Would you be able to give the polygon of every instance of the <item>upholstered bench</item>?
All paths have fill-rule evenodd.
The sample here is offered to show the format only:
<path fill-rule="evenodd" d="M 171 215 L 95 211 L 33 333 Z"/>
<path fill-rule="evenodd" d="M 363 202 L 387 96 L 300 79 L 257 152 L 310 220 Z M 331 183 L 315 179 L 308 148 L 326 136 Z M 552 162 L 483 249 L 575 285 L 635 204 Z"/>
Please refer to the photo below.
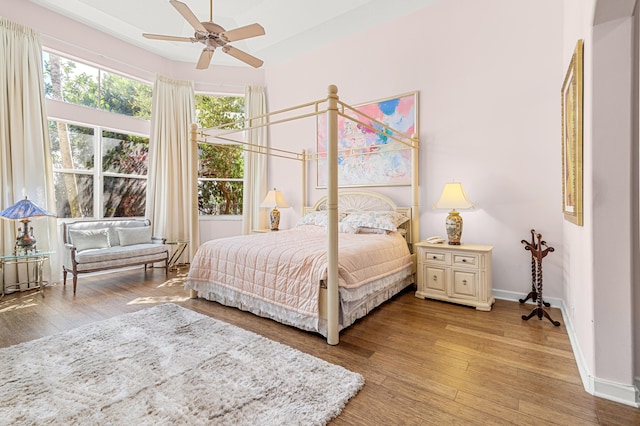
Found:
<path fill-rule="evenodd" d="M 76 293 L 77 281 L 78 274 L 128 267 L 138 265 L 145 265 L 145 272 L 148 265 L 158 262 L 164 262 L 165 273 L 168 273 L 169 248 L 164 243 L 164 239 L 152 237 L 150 220 L 123 219 L 115 220 L 81 221 L 64 223 L 63 232 L 64 249 L 63 258 L 63 282 L 66 286 L 67 273 L 73 273 L 73 292 Z"/>

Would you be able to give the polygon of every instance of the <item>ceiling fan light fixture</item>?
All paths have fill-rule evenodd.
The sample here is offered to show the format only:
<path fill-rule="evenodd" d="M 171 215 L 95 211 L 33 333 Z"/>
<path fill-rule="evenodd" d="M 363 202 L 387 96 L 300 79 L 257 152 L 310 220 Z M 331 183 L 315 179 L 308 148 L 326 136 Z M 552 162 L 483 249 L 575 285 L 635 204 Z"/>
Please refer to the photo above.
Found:
<path fill-rule="evenodd" d="M 208 22 L 201 22 L 186 4 L 177 0 L 169 0 L 170 3 L 194 29 L 194 37 L 181 37 L 151 34 L 143 34 L 143 37 L 150 39 L 183 42 L 198 42 L 204 44 L 204 48 L 196 64 L 196 69 L 206 69 L 209 67 L 213 54 L 216 47 L 222 47 L 224 52 L 255 68 L 262 66 L 263 61 L 241 50 L 228 45 L 229 42 L 236 41 L 258 36 L 266 34 L 264 28 L 260 25 L 256 23 L 237 28 L 226 32 L 223 27 L 213 22 L 213 0 L 210 0 L 210 18 Z"/>

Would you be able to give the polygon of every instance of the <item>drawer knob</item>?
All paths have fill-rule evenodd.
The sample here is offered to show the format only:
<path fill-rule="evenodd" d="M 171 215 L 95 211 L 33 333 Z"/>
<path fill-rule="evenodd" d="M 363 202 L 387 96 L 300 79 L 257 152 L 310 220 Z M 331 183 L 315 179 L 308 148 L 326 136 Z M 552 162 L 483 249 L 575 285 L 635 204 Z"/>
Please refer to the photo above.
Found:
<path fill-rule="evenodd" d="M 463 280 L 462 282 L 464 286 L 465 285 L 466 287 L 467 283 L 467 280 Z"/>
<path fill-rule="evenodd" d="M 437 259 L 437 256 L 433 255 L 435 256 L 432 256 L 432 259 Z"/>
<path fill-rule="evenodd" d="M 468 261 L 466 259 L 462 259 L 462 262 L 465 263 Z"/>
<path fill-rule="evenodd" d="M 433 275 L 433 281 L 437 281 L 437 275 Z"/>

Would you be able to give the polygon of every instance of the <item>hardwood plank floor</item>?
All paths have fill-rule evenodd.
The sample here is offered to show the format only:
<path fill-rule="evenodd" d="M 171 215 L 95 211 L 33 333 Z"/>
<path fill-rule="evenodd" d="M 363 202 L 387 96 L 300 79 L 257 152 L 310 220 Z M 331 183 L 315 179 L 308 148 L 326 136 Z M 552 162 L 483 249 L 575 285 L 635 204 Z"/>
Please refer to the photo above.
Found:
<path fill-rule="evenodd" d="M 404 292 L 343 332 L 339 346 L 329 346 L 321 336 L 305 332 L 231 308 L 200 299 L 190 299 L 182 285 L 187 271 L 172 272 L 167 279 L 163 271 L 138 269 L 79 278 L 77 295 L 73 295 L 72 286 L 59 284 L 45 288 L 45 297 L 34 291 L 6 295 L 0 302 L 0 347 L 5 347 L 154 305 L 171 302 L 252 331 L 362 374 L 367 384 L 331 424 L 338 425 L 378 425 L 405 424 L 410 425 L 487 424 L 640 425 L 640 409 L 594 397 L 584 391 L 564 325 L 555 328 L 547 319 L 523 321 L 521 315 L 529 313 L 532 306 L 498 300 L 491 312 L 481 312 L 470 308 L 434 301 L 414 298 L 413 291 Z M 550 315 L 563 323 L 560 310 L 550 309 Z"/>

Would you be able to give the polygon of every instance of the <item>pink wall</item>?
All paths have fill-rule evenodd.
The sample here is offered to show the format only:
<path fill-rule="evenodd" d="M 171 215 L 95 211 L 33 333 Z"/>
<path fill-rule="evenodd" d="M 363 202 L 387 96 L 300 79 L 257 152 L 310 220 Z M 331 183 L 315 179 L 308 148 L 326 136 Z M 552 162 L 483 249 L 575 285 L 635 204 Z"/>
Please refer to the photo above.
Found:
<path fill-rule="evenodd" d="M 638 54 L 633 48 L 635 34 L 633 29 L 635 0 L 622 0 L 617 2 L 565 0 L 565 31 L 563 55 L 568 65 L 577 39 L 584 38 L 584 181 L 585 205 L 584 226 L 580 228 L 565 221 L 563 228 L 563 239 L 565 243 L 565 289 L 564 302 L 570 317 L 569 332 L 575 335 L 574 350 L 586 389 L 592 393 L 637 406 L 638 390 L 634 385 L 634 373 L 637 382 L 640 354 L 633 338 L 639 335 L 634 313 L 639 307 L 633 289 L 637 279 L 639 225 L 637 221 L 638 204 L 637 97 L 629 95 L 637 85 L 638 73 L 634 65 Z"/>
<path fill-rule="evenodd" d="M 564 301 L 569 318 L 568 326 L 572 327 L 579 343 L 576 355 L 579 365 L 584 365 L 588 371 L 593 371 L 595 363 L 595 344 L 593 326 L 594 315 L 593 282 L 593 255 L 592 208 L 591 210 L 593 185 L 589 178 L 593 166 L 591 125 L 593 73 L 589 71 L 593 55 L 591 31 L 596 0 L 567 0 L 565 4 L 563 54 L 563 67 L 568 67 L 577 39 L 584 39 L 584 103 L 583 158 L 584 222 L 585 226 L 581 227 L 568 223 L 563 226 L 563 238 L 565 246 L 564 259 L 565 268 L 564 275 Z M 587 373 L 583 370 L 583 379 Z"/>
<path fill-rule="evenodd" d="M 328 84 L 337 84 L 341 100 L 353 105 L 412 91 L 420 91 L 420 197 L 421 237 L 445 234 L 444 223 L 447 212 L 432 209 L 445 183 L 454 179 L 462 182 L 476 209 L 462 212 L 464 220 L 463 242 L 494 245 L 494 288 L 513 298 L 523 296 L 530 288 L 530 256 L 520 243 L 534 227 L 556 251 L 544 260 L 545 296 L 559 298 L 563 294 L 560 132 L 560 91 L 563 75 L 562 52 L 562 3 L 552 0 L 531 2 L 496 0 L 447 0 L 424 8 L 407 17 L 311 52 L 301 58 L 267 69 L 268 103 L 271 110 L 326 97 Z M 271 130 L 272 145 L 315 151 L 314 121 L 293 128 Z M 270 164 L 270 185 L 281 187 L 292 205 L 299 203 L 298 171 L 273 159 Z M 409 187 L 376 188 L 389 195 L 401 205 L 411 205 Z M 289 212 L 288 225 L 294 224 L 299 212 Z M 322 192 L 313 190 L 308 201 L 313 202 Z M 309 186 L 315 187 L 315 171 L 312 167 Z"/>

